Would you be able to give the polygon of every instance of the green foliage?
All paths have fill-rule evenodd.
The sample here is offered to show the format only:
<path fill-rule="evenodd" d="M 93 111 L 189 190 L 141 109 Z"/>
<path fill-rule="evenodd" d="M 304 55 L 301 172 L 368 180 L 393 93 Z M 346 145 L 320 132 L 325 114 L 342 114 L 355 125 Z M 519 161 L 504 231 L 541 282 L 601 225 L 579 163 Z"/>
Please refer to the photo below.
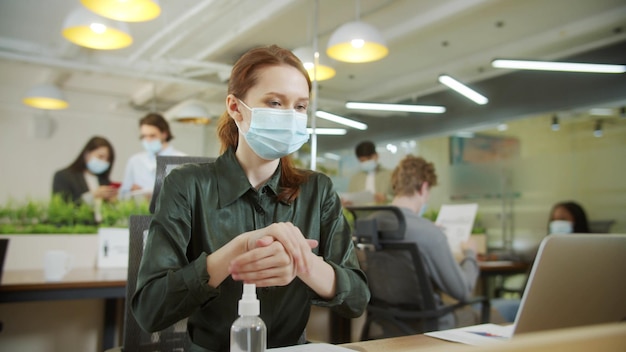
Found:
<path fill-rule="evenodd" d="M 94 222 L 94 212 L 92 206 L 83 203 L 79 204 L 67 202 L 59 195 L 54 195 L 49 202 L 41 202 L 30 200 L 22 204 L 11 200 L 4 205 L 0 205 L 0 234 L 52 234 L 59 233 L 82 234 L 97 233 L 98 227 L 128 227 L 128 220 L 131 214 L 144 215 L 149 213 L 149 202 L 146 200 L 139 202 L 135 200 L 125 200 L 102 204 L 101 211 L 103 219 L 99 225 Z"/>

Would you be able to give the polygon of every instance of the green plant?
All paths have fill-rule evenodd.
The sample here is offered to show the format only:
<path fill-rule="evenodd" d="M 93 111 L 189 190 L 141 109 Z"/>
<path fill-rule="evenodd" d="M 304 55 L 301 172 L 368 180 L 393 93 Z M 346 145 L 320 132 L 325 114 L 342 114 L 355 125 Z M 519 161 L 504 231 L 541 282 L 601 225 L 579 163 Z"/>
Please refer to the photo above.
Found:
<path fill-rule="evenodd" d="M 82 234 L 97 233 L 98 226 L 115 227 L 128 227 L 128 219 L 130 215 L 136 214 L 140 215 L 149 214 L 149 205 L 148 201 L 125 200 L 102 204 L 101 211 L 104 220 L 98 225 L 94 220 L 94 212 L 92 207 L 86 204 L 77 204 L 65 201 L 61 196 L 55 195 L 47 202 L 29 200 L 25 203 L 21 203 L 11 200 L 4 205 L 0 205 L 0 234 L 40 234 L 45 233 L 54 234 L 63 233 Z"/>

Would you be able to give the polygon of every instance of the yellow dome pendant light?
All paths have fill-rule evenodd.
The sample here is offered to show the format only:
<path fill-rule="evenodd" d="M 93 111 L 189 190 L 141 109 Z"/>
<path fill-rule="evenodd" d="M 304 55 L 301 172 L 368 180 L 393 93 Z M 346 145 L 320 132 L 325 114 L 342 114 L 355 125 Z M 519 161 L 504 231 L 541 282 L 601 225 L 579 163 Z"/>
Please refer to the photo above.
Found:
<path fill-rule="evenodd" d="M 331 36 L 327 45 L 327 55 L 332 58 L 339 61 L 354 63 L 359 63 L 375 61 L 383 58 L 388 55 L 389 50 L 384 39 L 378 30 L 372 26 L 359 20 L 360 2 L 357 0 L 357 20 L 340 26 Z"/>
<path fill-rule="evenodd" d="M 318 64 L 315 68 L 315 54 L 313 48 L 308 46 L 304 46 L 293 50 L 294 55 L 295 55 L 302 61 L 303 65 L 307 71 L 311 80 L 323 81 L 331 78 L 335 76 L 336 72 L 334 68 L 322 62 L 322 57 L 318 56 Z"/>
<path fill-rule="evenodd" d="M 158 1 L 154 0 L 81 0 L 81 3 L 87 8 L 95 13 L 107 18 L 119 21 L 130 22 L 140 22 L 152 20 L 160 15 L 161 11 Z"/>
<path fill-rule="evenodd" d="M 31 88 L 26 94 L 22 100 L 24 104 L 35 108 L 47 110 L 57 110 L 66 109 L 69 105 L 64 96 L 62 91 L 56 86 L 52 84 L 43 84 Z"/>
<path fill-rule="evenodd" d="M 65 19 L 62 33 L 64 37 L 75 44 L 93 49 L 106 50 L 120 49 L 131 45 L 133 41 L 126 23 L 112 20 L 102 17 L 82 7 L 79 7 L 70 13 Z"/>

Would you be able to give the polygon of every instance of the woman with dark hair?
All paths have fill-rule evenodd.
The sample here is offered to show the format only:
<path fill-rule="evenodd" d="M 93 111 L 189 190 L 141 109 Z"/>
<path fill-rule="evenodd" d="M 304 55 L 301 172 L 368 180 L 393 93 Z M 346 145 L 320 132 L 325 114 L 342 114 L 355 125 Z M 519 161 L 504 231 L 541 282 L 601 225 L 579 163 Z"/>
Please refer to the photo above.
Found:
<path fill-rule="evenodd" d="M 110 175 L 115 158 L 114 150 L 110 142 L 103 137 L 95 136 L 88 141 L 76 158 L 69 166 L 55 173 L 53 179 L 52 194 L 59 194 L 67 201 L 78 203 L 84 202 L 88 204 L 93 204 L 97 199 L 108 201 L 115 199 L 117 192 L 117 188 L 111 186 Z"/>
<path fill-rule="evenodd" d="M 273 45 L 250 50 L 237 61 L 232 70 L 226 101 L 226 112 L 220 117 L 217 130 L 222 145 L 221 154 L 214 163 L 187 164 L 173 170 L 165 179 L 151 224 L 138 275 L 137 290 L 132 300 L 132 310 L 140 326 L 147 331 L 159 330 L 187 317 L 191 351 L 228 351 L 230 327 L 237 318 L 237 306 L 244 283 L 256 284 L 261 316 L 267 327 L 267 348 L 305 343 L 304 333 L 312 304 L 328 307 L 347 318 L 359 317 L 370 299 L 365 276 L 360 269 L 351 238 L 351 230 L 343 214 L 341 202 L 329 178 L 321 173 L 296 169 L 289 155 L 299 149 L 309 139 L 306 128 L 311 82 L 301 62 L 288 50 Z"/>
<path fill-rule="evenodd" d="M 585 212 L 581 205 L 573 201 L 564 201 L 556 204 L 551 208 L 549 223 L 549 234 L 564 233 L 590 233 L 587 217 Z"/>

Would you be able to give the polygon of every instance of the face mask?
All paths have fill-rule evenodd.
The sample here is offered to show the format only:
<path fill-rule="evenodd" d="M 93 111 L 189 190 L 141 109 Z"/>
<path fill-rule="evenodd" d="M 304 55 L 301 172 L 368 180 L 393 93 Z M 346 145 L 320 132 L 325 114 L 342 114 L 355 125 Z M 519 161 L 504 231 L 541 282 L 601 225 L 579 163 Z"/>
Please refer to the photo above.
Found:
<path fill-rule="evenodd" d="M 105 171 L 109 169 L 110 165 L 110 163 L 106 161 L 100 159 L 96 157 L 92 157 L 87 163 L 87 169 L 93 174 L 98 175 L 105 172 Z"/>
<path fill-rule="evenodd" d="M 160 140 L 156 139 L 154 140 L 142 140 L 142 144 L 145 150 L 149 153 L 153 154 L 157 154 L 162 148 L 162 144 Z"/>
<path fill-rule="evenodd" d="M 569 234 L 573 232 L 573 226 L 572 222 L 564 220 L 554 220 L 549 223 L 549 229 L 551 234 Z"/>
<path fill-rule="evenodd" d="M 371 159 L 366 161 L 360 162 L 360 167 L 362 171 L 367 172 L 371 172 L 375 171 L 377 167 L 377 163 L 376 161 Z"/>
<path fill-rule="evenodd" d="M 246 134 L 240 130 L 251 149 L 260 157 L 267 160 L 274 160 L 290 154 L 298 150 L 302 145 L 308 141 L 309 135 L 306 130 L 307 114 L 299 113 L 292 109 L 254 108 L 248 107 L 243 101 L 239 100 L 243 105 L 251 111 L 251 119 L 250 126 Z"/>

